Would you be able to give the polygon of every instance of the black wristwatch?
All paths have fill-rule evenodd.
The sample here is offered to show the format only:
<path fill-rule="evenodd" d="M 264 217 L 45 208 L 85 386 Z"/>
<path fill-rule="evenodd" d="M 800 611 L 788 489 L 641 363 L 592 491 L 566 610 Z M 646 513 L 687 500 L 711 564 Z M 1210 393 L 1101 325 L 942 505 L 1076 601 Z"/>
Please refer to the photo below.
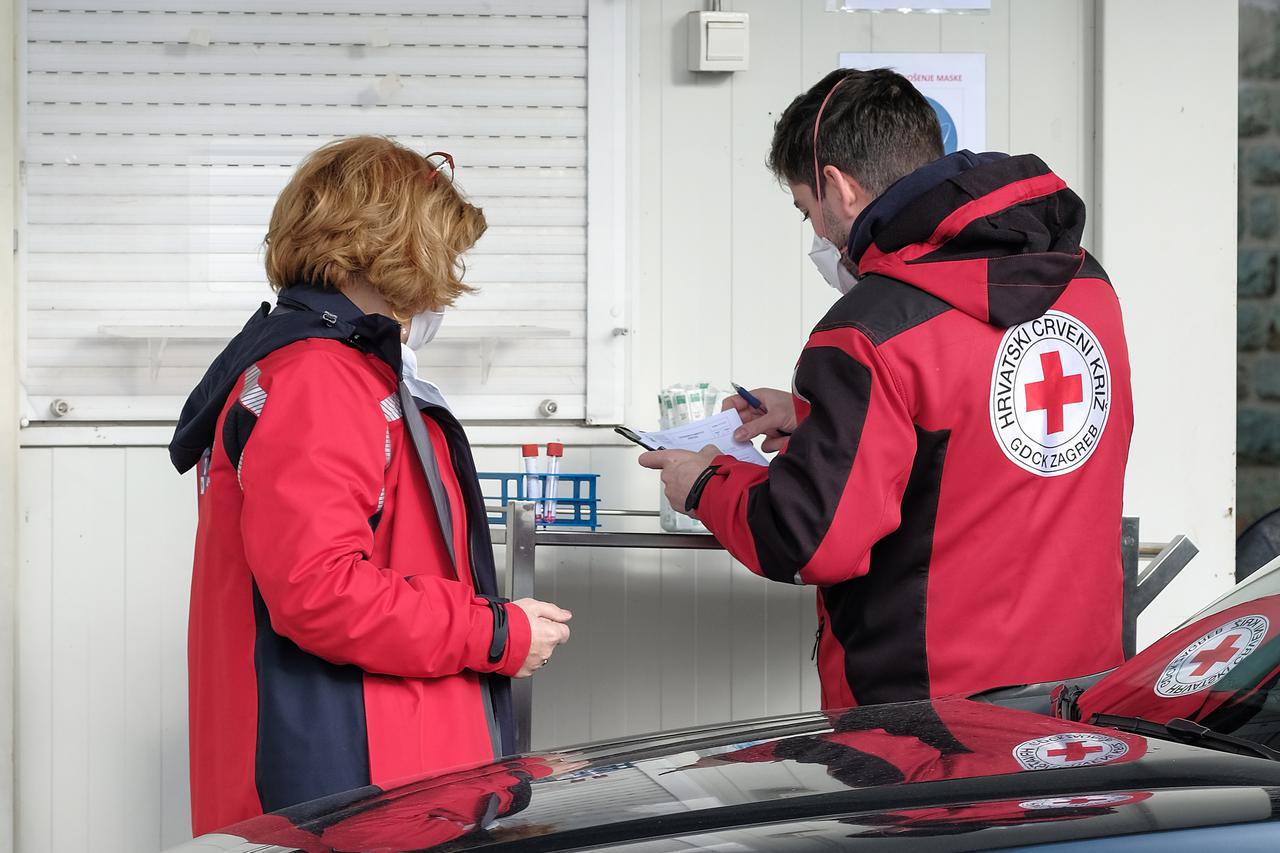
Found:
<path fill-rule="evenodd" d="M 693 484 L 686 498 L 684 509 L 687 514 L 697 509 L 706 486 L 719 469 L 719 465 L 710 465 L 701 472 Z"/>
<path fill-rule="evenodd" d="M 488 663 L 495 664 L 501 661 L 505 654 L 508 636 L 508 615 L 506 610 L 507 600 L 488 596 L 485 596 L 493 617 L 493 635 L 488 654 Z"/>

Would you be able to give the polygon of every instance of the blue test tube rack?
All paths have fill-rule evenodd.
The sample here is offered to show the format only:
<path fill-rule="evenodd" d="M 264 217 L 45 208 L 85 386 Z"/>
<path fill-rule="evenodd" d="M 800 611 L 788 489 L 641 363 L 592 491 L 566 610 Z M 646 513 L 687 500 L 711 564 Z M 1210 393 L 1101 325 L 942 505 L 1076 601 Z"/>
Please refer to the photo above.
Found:
<path fill-rule="evenodd" d="M 557 518 L 551 523 L 539 522 L 539 527 L 580 528 L 594 530 L 599 526 L 597 488 L 598 474 L 575 474 L 559 473 L 557 477 Z M 511 502 L 528 500 L 524 485 L 526 473 L 481 472 L 476 475 L 480 481 L 486 504 L 497 502 L 504 508 Z M 488 519 L 490 524 L 505 525 L 505 516 L 489 514 Z M 547 473 L 535 474 L 542 482 L 542 492 L 546 493 Z M 565 506 L 572 509 L 572 514 L 563 513 Z"/>

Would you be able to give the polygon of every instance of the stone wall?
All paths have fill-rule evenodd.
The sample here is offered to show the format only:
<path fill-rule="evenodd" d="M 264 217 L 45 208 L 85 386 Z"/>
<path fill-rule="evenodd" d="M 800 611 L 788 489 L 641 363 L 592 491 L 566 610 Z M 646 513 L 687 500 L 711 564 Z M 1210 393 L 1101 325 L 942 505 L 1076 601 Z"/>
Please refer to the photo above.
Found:
<path fill-rule="evenodd" d="M 1280 506 L 1280 293 L 1276 284 L 1280 273 L 1280 0 L 1245 0 L 1240 9 L 1239 171 L 1238 330 L 1237 521 L 1240 531 L 1260 515 Z M 1193 170 L 1178 180 L 1194 180 Z M 1208 212 L 1188 210 L 1188 215 L 1197 216 Z M 1186 332 L 1195 334 L 1189 322 Z"/>

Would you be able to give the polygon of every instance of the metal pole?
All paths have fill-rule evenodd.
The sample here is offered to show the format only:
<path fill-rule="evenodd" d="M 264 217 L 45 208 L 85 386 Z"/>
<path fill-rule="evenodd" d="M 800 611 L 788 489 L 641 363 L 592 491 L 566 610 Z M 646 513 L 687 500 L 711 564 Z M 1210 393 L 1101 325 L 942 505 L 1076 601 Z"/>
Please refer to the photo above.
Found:
<path fill-rule="evenodd" d="M 1141 609 L 1137 604 L 1138 575 L 1140 551 L 1140 520 L 1136 517 L 1122 517 L 1121 549 L 1122 569 L 1122 651 L 1124 659 L 1132 658 L 1136 653 L 1136 635 L 1137 619 Z"/>
<path fill-rule="evenodd" d="M 536 540 L 535 505 L 530 502 L 511 502 L 506 506 L 505 567 L 504 596 L 512 601 L 533 596 Z M 532 678 L 513 679 L 511 687 L 515 730 L 516 751 L 522 754 L 531 749 Z"/>
<path fill-rule="evenodd" d="M 721 550 L 723 546 L 712 536 L 707 534 L 677 533 L 577 532 L 543 530 L 535 535 L 537 544 L 575 547 L 613 548 Z"/>
<path fill-rule="evenodd" d="M 1150 562 L 1140 576 L 1136 591 L 1137 612 L 1142 613 L 1152 602 L 1180 573 L 1198 552 L 1198 548 L 1184 535 L 1176 535 L 1166 546 L 1155 559 Z"/>

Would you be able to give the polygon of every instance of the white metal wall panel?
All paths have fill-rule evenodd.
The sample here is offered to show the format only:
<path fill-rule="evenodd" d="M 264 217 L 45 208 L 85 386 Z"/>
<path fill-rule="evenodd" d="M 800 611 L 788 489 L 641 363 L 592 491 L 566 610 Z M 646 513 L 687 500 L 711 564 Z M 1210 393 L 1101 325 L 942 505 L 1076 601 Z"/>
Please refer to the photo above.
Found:
<path fill-rule="evenodd" d="M 57 853 L 71 850 L 156 851 L 189 836 L 185 642 L 187 604 L 195 518 L 191 479 L 175 477 L 161 449 L 26 449 L 19 455 L 22 517 L 17 624 L 17 849 L 30 853 Z"/>
<path fill-rule="evenodd" d="M 332 138 L 363 133 L 389 134 L 421 151 L 450 150 L 457 158 L 459 183 L 486 211 L 491 229 L 468 257 L 467 280 L 482 291 L 464 298 L 419 362 L 447 393 L 464 419 L 533 419 L 543 398 L 556 399 L 560 419 L 586 417 L 587 303 L 586 284 L 587 0 L 435 0 L 215 2 L 43 2 L 31 0 L 26 17 L 26 180 L 24 381 L 34 419 L 50 419 L 52 400 L 66 400 L 74 421 L 172 420 L 203 369 L 259 302 L 268 297 L 260 246 L 276 195 L 301 157 Z"/>

